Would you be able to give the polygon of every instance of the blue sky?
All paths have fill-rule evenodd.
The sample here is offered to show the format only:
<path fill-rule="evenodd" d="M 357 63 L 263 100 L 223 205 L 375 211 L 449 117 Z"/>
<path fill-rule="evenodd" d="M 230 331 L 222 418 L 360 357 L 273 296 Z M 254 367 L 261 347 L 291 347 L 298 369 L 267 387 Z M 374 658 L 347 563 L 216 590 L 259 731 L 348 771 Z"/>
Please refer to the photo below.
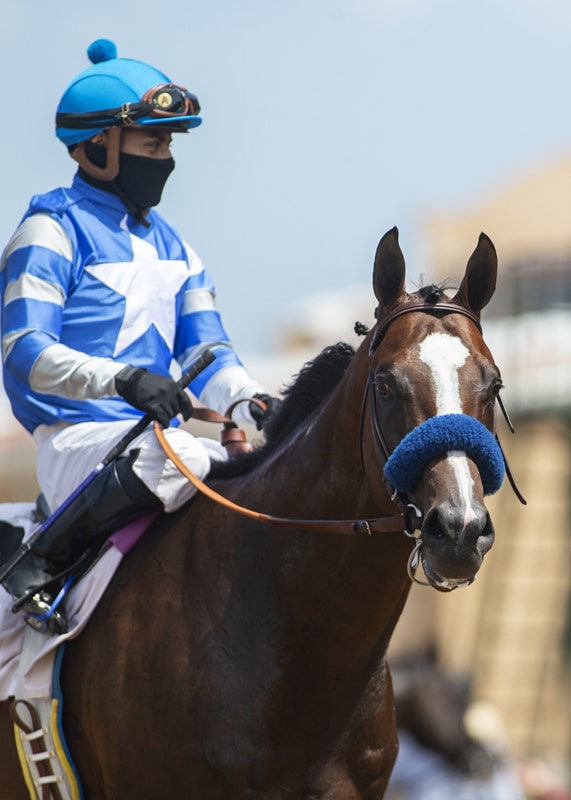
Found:
<path fill-rule="evenodd" d="M 186 136 L 176 136 L 174 153 L 178 165 L 166 188 L 161 209 L 201 255 L 214 278 L 225 324 L 240 352 L 268 352 L 291 302 L 307 294 L 370 281 L 373 254 L 380 235 L 397 224 L 412 279 L 431 268 L 423 260 L 422 219 L 428 212 L 464 206 L 520 170 L 571 148 L 571 5 L 563 0 L 289 0 L 279 3 L 268 0 L 149 1 L 105 0 L 89 6 L 68 0 L 20 0 L 2 9 L 0 60 L 4 78 L 1 243 L 7 241 L 32 195 L 69 182 L 75 167 L 53 134 L 53 114 L 66 83 L 87 65 L 86 47 L 100 36 L 114 40 L 121 56 L 144 59 L 199 95 L 205 124 Z M 480 230 L 467 245 L 468 257 Z"/>

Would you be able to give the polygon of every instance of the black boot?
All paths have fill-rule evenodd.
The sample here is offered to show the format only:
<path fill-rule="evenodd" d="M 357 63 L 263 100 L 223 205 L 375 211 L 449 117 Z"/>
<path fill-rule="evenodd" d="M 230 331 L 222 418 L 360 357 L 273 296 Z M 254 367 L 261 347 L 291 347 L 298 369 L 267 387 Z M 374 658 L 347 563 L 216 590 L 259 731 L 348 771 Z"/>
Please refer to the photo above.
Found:
<path fill-rule="evenodd" d="M 0 521 L 0 567 L 10 559 L 22 543 L 25 533 L 24 528 L 5 521 Z"/>
<path fill-rule="evenodd" d="M 124 524 L 162 505 L 158 499 L 132 471 L 131 466 L 138 452 L 133 451 L 128 458 L 121 458 L 106 466 L 46 529 L 33 545 L 31 549 L 3 579 L 2 584 L 15 600 L 14 610 L 22 610 L 29 614 L 44 614 L 72 568 L 86 569 L 108 536 Z"/>

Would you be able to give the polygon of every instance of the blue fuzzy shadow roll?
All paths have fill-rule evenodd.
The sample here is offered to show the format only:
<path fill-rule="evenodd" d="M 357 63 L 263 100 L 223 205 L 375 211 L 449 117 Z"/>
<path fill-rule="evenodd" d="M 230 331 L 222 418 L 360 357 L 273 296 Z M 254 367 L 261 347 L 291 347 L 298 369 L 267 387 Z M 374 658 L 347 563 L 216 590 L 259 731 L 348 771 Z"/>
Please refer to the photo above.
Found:
<path fill-rule="evenodd" d="M 451 451 L 464 451 L 477 466 L 481 477 L 485 496 L 493 494 L 501 487 L 505 471 L 505 464 L 502 452 L 494 436 L 482 423 L 470 416 L 461 413 L 440 415 L 430 418 L 418 426 L 405 436 L 388 459 L 384 470 L 386 478 L 396 490 L 406 493 L 414 491 L 428 463 L 445 453 Z"/>

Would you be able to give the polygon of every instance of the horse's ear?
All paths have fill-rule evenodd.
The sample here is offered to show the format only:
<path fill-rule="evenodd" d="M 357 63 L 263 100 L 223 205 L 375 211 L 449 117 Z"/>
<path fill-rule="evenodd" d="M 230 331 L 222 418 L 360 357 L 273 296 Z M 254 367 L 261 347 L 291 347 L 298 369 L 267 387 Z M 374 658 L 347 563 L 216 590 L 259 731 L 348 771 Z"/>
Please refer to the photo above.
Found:
<path fill-rule="evenodd" d="M 406 270 L 404 257 L 398 242 L 398 229 L 394 227 L 383 236 L 378 245 L 375 256 L 373 278 L 373 288 L 380 307 L 388 308 L 396 304 L 405 293 L 405 274 Z"/>
<path fill-rule="evenodd" d="M 468 262 L 465 274 L 454 300 L 477 313 L 487 304 L 493 295 L 496 287 L 497 269 L 497 256 L 495 248 L 491 240 L 485 233 L 481 233 L 477 245 Z"/>

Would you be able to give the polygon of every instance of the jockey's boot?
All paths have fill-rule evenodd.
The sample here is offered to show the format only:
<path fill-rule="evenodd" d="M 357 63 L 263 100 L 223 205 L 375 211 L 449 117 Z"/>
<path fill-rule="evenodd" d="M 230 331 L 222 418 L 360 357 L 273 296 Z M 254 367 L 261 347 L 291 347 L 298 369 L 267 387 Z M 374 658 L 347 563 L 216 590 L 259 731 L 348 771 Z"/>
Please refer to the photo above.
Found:
<path fill-rule="evenodd" d="M 29 614 L 44 614 L 62 585 L 64 579 L 77 566 L 84 569 L 91 561 L 108 536 L 123 525 L 151 510 L 161 508 L 161 502 L 134 473 L 131 467 L 137 454 L 135 450 L 128 458 L 120 458 L 105 467 L 41 534 L 30 550 L 2 580 L 2 584 L 15 600 L 14 610 L 21 610 Z"/>

